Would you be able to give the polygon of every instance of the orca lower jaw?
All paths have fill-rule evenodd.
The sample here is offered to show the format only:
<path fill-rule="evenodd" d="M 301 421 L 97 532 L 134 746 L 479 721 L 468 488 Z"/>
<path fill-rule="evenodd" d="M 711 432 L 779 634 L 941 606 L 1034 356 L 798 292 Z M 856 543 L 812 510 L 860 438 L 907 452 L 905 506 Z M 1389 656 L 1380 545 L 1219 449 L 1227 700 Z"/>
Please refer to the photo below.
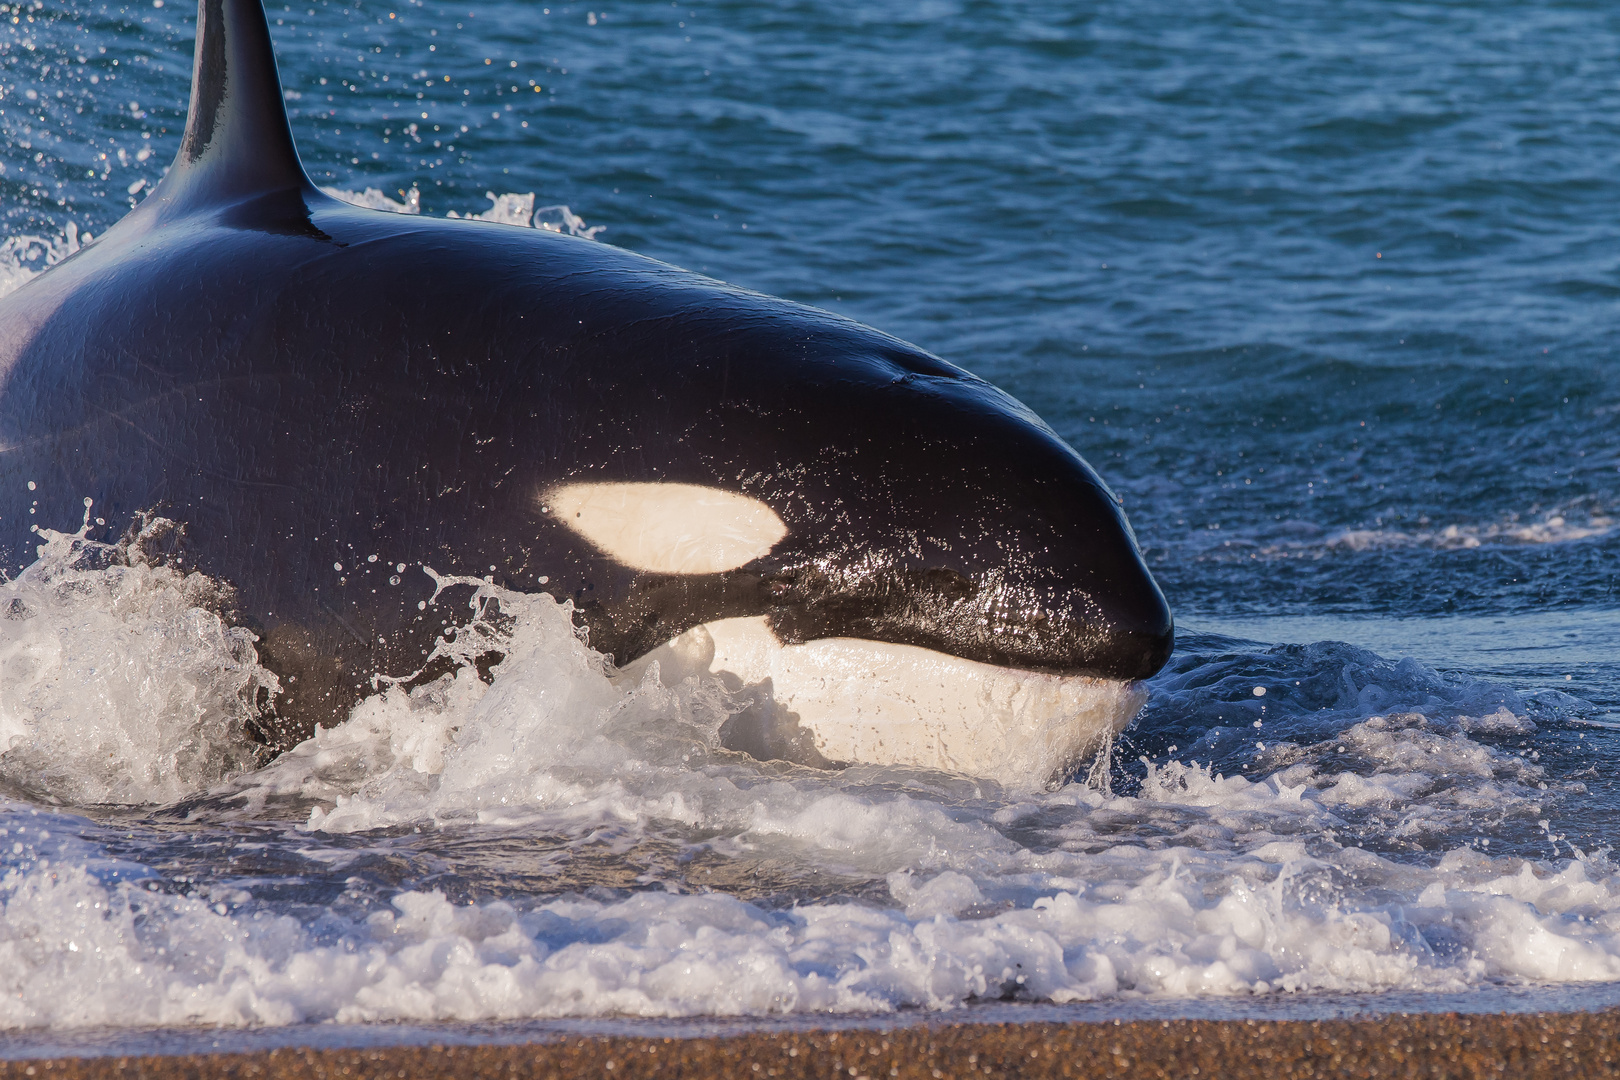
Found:
<path fill-rule="evenodd" d="M 722 744 L 762 759 L 781 759 L 821 767 L 851 763 L 923 767 L 989 778 L 1011 788 L 1035 789 L 1065 777 L 1136 716 L 1148 696 L 1141 681 L 1052 674 L 987 664 L 917 646 L 850 637 L 821 638 L 800 643 L 783 643 L 763 616 L 719 619 L 694 627 L 625 666 L 622 678 L 641 679 L 656 662 L 660 681 L 669 686 L 691 677 L 716 679 L 748 704 L 721 729 Z"/>

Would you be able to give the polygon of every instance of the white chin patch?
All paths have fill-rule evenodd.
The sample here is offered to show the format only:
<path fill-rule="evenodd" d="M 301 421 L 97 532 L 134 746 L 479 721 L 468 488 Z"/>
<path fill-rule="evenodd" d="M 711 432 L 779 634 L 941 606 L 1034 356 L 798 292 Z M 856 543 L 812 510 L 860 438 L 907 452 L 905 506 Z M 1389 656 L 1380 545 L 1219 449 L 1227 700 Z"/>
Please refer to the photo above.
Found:
<path fill-rule="evenodd" d="M 733 570 L 767 554 L 789 531 L 776 513 L 766 504 L 743 494 L 699 485 L 671 483 L 571 483 L 550 490 L 542 497 L 552 514 L 603 553 L 626 566 L 643 571 L 671 574 L 705 574 Z"/>
<path fill-rule="evenodd" d="M 1142 683 L 1035 673 L 970 661 L 920 647 L 838 637 L 784 646 L 762 616 L 719 620 L 693 628 L 628 665 L 624 675 L 638 679 L 656 661 L 661 682 L 671 686 L 691 676 L 717 678 L 731 690 L 752 697 L 752 704 L 722 729 L 723 744 L 761 758 L 778 758 L 823 766 L 836 761 L 908 765 L 986 777 L 1012 788 L 1037 789 L 1081 762 L 1137 715 L 1148 695 Z"/>

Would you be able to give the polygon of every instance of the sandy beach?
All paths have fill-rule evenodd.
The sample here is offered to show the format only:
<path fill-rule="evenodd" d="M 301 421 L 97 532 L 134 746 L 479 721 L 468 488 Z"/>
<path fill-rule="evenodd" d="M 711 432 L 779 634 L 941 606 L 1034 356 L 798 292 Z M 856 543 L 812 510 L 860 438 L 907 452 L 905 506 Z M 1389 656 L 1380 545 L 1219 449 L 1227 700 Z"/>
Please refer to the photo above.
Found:
<path fill-rule="evenodd" d="M 1503 1015 L 1420 1014 L 1322 1021 L 1146 1021 L 1088 1024 L 964 1024 L 831 1032 L 765 1033 L 695 1038 L 618 1037 L 572 1038 L 530 1044 L 329 1049 L 287 1048 L 240 1054 L 44 1058 L 0 1063 L 0 1077 L 188 1079 L 213 1078 L 475 1080 L 521 1077 L 615 1078 L 664 1077 L 899 1078 L 921 1080 L 975 1077 L 1267 1078 L 1410 1077 L 1446 1078 L 1603 1076 L 1614 1072 L 1620 1059 L 1620 1011 Z"/>

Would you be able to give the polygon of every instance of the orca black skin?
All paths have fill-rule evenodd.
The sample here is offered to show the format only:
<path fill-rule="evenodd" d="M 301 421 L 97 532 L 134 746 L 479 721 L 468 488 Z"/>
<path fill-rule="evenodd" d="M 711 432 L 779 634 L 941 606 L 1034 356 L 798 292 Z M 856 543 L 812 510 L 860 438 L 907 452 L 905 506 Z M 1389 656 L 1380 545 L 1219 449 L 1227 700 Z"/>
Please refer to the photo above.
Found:
<path fill-rule="evenodd" d="M 1127 680 L 1155 674 L 1172 651 L 1173 621 L 1115 498 L 1085 461 L 1024 406 L 984 381 L 902 341 L 823 311 L 749 292 L 594 241 L 491 223 L 427 219 L 357 208 L 319 193 L 297 161 L 260 0 L 201 0 L 190 116 L 177 161 L 153 194 L 99 240 L 0 301 L 0 553 L 10 574 L 35 557 L 30 525 L 72 530 L 90 498 L 110 540 L 149 510 L 184 526 L 174 559 L 234 586 L 231 615 L 260 635 L 260 657 L 285 686 L 261 737 L 281 748 L 342 717 L 377 671 L 400 676 L 420 667 L 443 623 L 422 566 L 573 600 L 592 645 L 626 663 L 690 627 L 720 618 L 764 615 L 783 642 L 842 636 L 918 646 L 1003 667 Z M 623 565 L 558 520 L 546 495 L 564 481 L 685 483 L 745 494 L 774 510 L 787 534 L 764 554 L 719 572 L 669 573 Z"/>

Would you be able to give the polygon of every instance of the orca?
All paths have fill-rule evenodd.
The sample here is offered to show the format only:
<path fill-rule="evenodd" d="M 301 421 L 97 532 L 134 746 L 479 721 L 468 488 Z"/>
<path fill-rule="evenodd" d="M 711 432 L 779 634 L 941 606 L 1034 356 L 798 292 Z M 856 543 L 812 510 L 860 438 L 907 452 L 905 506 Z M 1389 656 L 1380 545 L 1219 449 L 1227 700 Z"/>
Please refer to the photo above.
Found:
<path fill-rule="evenodd" d="M 1081 456 L 1026 407 L 989 383 L 917 347 L 834 314 L 748 291 L 589 239 L 483 221 L 434 219 L 360 208 L 321 193 L 303 171 L 294 145 L 261 0 L 200 0 L 189 116 L 175 162 L 151 195 L 97 240 L 0 300 L 0 557 L 11 574 L 34 558 L 35 528 L 70 526 L 93 504 L 86 537 L 106 543 L 141 532 L 149 555 L 224 583 L 215 604 L 257 636 L 258 659 L 281 680 L 254 735 L 278 751 L 341 719 L 377 678 L 419 675 L 449 621 L 427 570 L 569 601 L 581 632 L 629 678 L 717 677 L 745 702 L 723 733 L 736 750 L 824 765 L 850 761 L 913 764 L 1030 782 L 1047 780 L 1131 719 L 1174 644 L 1171 611 L 1144 562 L 1118 499 Z M 176 525 L 158 544 L 152 521 Z"/>

